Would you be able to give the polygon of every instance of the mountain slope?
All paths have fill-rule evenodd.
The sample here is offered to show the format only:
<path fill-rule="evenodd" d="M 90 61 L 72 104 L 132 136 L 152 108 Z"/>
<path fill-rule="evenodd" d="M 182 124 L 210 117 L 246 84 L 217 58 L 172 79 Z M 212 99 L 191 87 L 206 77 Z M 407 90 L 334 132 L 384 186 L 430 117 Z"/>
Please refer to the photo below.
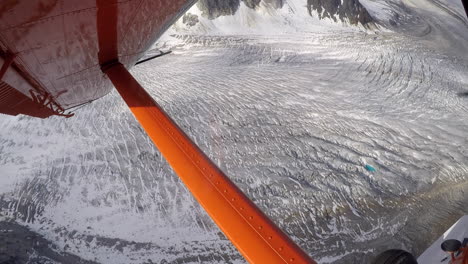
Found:
<path fill-rule="evenodd" d="M 321 7 L 335 13 L 336 23 L 330 18 L 320 19 L 314 8 L 310 14 L 305 1 L 232 2 L 203 15 L 203 7 L 194 6 L 156 46 L 173 53 L 132 68 L 135 77 L 214 162 L 285 231 L 319 263 L 367 263 L 375 254 L 392 247 L 404 248 L 418 255 L 461 215 L 468 211 L 468 154 L 466 147 L 468 124 L 466 117 L 468 109 L 468 58 L 463 57 L 468 30 L 454 5 L 427 0 L 361 1 L 368 12 L 382 27 L 379 31 L 343 23 L 332 7 Z M 21 253 L 31 261 L 49 259 L 72 263 L 246 263 L 197 203 L 168 165 L 140 127 L 116 91 L 80 109 L 72 119 L 53 118 L 42 120 L 21 116 L 0 116 L 0 219 L 3 223 L 0 227 L 26 234 L 24 248 L 30 246 L 28 237 L 32 237 L 42 244 L 39 250 Z M 3 244 L 19 243 L 11 235 L 0 241 L 0 253 L 8 255 Z M 376 171 L 368 171 L 365 165 L 371 165 Z M 12 227 L 10 220 L 24 227 Z M 239 3 L 235 12 L 229 10 Z"/>
<path fill-rule="evenodd" d="M 226 0 L 201 0 L 193 7 L 188 12 L 184 17 L 176 26 L 176 31 L 181 32 L 199 32 L 207 34 L 218 33 L 241 33 L 256 32 L 260 34 L 273 34 L 298 31 L 307 31 L 308 28 L 313 28 L 319 25 L 330 26 L 336 23 L 366 27 L 374 27 L 374 21 L 365 8 L 358 0 L 331 1 L 309 0 L 291 0 L 287 1 L 277 0 Z"/>

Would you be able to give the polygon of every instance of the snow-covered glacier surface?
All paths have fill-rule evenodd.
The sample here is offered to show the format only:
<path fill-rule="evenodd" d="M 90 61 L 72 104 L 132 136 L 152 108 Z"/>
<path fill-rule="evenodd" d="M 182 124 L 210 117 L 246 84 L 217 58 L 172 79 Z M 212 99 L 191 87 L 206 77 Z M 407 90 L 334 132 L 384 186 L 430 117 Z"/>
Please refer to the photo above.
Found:
<path fill-rule="evenodd" d="M 319 21 L 309 14 L 305 3 L 301 6 L 299 0 L 291 0 L 273 13 L 262 13 L 264 9 L 247 9 L 243 1 L 235 15 L 210 20 L 203 18 L 201 9 L 195 5 L 189 20 L 198 22 L 189 26 L 181 20 L 155 47 L 164 50 L 171 49 L 173 53 L 134 67 L 132 71 L 137 79 L 214 162 L 285 231 L 319 263 L 366 263 L 377 253 L 390 248 L 403 248 L 418 255 L 468 210 L 468 148 L 468 60 L 467 56 L 468 23 L 456 1 L 441 2 L 425 0 L 361 1 L 375 20 L 373 27 L 333 25 L 333 19 Z M 72 119 L 54 118 L 42 120 L 25 117 L 0 116 L 0 244 L 9 246 L 0 248 L 0 259 L 14 259 L 19 263 L 244 263 L 245 261 L 204 212 L 173 172 L 147 137 L 115 91 L 105 97 L 79 109 Z M 261 35 L 268 22 L 285 26 Z M 238 27 L 232 26 L 235 21 L 249 21 Z M 366 165 L 372 166 L 376 171 L 367 171 Z"/>

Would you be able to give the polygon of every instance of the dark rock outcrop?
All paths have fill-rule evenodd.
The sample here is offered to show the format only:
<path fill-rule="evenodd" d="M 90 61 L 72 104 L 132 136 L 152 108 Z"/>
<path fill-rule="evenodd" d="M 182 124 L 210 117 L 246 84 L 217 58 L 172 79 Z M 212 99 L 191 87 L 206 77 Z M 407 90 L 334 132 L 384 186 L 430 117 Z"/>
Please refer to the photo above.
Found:
<path fill-rule="evenodd" d="M 200 0 L 197 4 L 198 8 L 202 11 L 202 15 L 211 19 L 212 19 L 216 18 L 220 16 L 233 15 L 238 9 L 240 5 L 240 0 Z"/>
<path fill-rule="evenodd" d="M 246 6 L 253 9 L 257 7 L 260 4 L 261 0 L 242 0 Z"/>
<path fill-rule="evenodd" d="M 241 1 L 248 7 L 252 9 L 257 8 L 260 4 L 262 0 L 199 0 L 198 4 L 198 8 L 202 11 L 202 15 L 211 19 L 218 18 L 216 17 L 227 15 L 233 15 L 238 10 Z M 281 8 L 283 4 L 283 0 L 264 0 L 266 3 L 270 4 L 276 8 Z"/>
<path fill-rule="evenodd" d="M 199 21 L 198 16 L 190 13 L 186 13 L 182 18 L 182 22 L 189 27 L 195 26 Z"/>
<path fill-rule="evenodd" d="M 339 21 L 348 22 L 353 25 L 361 24 L 365 25 L 374 21 L 365 8 L 358 0 L 307 0 L 307 2 L 304 0 L 306 4 L 310 15 L 313 15 L 313 11 L 316 11 L 319 15 L 319 19 L 329 18 L 337 22 Z M 202 15 L 210 19 L 214 19 L 220 16 L 231 15 L 235 14 L 239 8 L 241 1 L 248 7 L 254 9 L 258 7 L 262 1 L 267 5 L 271 6 L 278 9 L 283 7 L 284 3 L 288 0 L 200 0 L 198 3 L 198 8 L 202 11 Z"/>
<path fill-rule="evenodd" d="M 355 25 L 360 24 L 365 25 L 373 22 L 373 19 L 365 8 L 358 0 L 307 0 L 307 6 L 310 16 L 314 10 L 318 13 L 320 19 L 329 18 L 337 22 L 338 18 L 342 22 L 349 21 L 350 24 Z"/>

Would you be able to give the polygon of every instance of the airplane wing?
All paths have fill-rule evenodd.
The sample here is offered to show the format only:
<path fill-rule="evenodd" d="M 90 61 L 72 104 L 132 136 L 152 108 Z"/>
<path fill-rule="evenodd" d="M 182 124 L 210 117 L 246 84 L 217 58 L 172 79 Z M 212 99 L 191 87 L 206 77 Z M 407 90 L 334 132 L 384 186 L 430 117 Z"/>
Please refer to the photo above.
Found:
<path fill-rule="evenodd" d="M 120 62 L 130 68 L 143 55 L 168 27 L 174 23 L 195 1 L 191 0 L 95 0 L 68 1 L 64 0 L 20 0 L 18 1 L 2 1 L 0 8 L 0 66 L 5 70 L 0 72 L 0 113 L 12 115 L 23 114 L 43 118 L 53 115 L 63 115 L 67 117 L 66 109 L 100 98 L 111 91 L 112 86 L 109 80 L 100 69 L 101 60 L 108 56 L 109 51 L 100 51 L 99 46 L 104 41 L 114 41 L 104 38 L 112 29 L 117 32 L 115 42 L 113 46 Z M 104 29 L 99 42 L 99 22 Z"/>

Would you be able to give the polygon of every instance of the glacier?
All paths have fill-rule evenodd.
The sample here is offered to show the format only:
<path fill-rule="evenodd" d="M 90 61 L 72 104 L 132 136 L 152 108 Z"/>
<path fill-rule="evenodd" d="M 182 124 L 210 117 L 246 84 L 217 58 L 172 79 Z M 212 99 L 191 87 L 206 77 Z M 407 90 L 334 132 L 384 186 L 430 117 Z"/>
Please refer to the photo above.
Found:
<path fill-rule="evenodd" d="M 316 10 L 308 10 L 306 0 L 261 1 L 250 7 L 242 0 L 235 12 L 205 18 L 202 5 L 196 5 L 163 36 L 149 53 L 172 49 L 172 54 L 132 67 L 132 73 L 154 98 L 215 163 L 275 222 L 319 263 L 368 263 L 373 256 L 389 248 L 404 248 L 417 256 L 468 210 L 467 178 L 468 84 L 468 22 L 459 1 L 415 0 L 360 0 L 373 21 L 350 26 L 354 12 L 340 19 Z M 115 91 L 103 98 L 77 109 L 72 119 L 54 117 L 43 120 L 22 116 L 0 116 L 0 229 L 8 243 L 16 243 L 27 252 L 17 256 L 18 263 L 246 263 L 242 257 L 204 212 L 158 152 Z M 13 254 L 6 248 L 0 251 L 0 260 L 11 258 Z M 372 172 L 365 169 L 367 165 L 376 169 Z M 40 246 L 30 246 L 31 239 Z"/>

